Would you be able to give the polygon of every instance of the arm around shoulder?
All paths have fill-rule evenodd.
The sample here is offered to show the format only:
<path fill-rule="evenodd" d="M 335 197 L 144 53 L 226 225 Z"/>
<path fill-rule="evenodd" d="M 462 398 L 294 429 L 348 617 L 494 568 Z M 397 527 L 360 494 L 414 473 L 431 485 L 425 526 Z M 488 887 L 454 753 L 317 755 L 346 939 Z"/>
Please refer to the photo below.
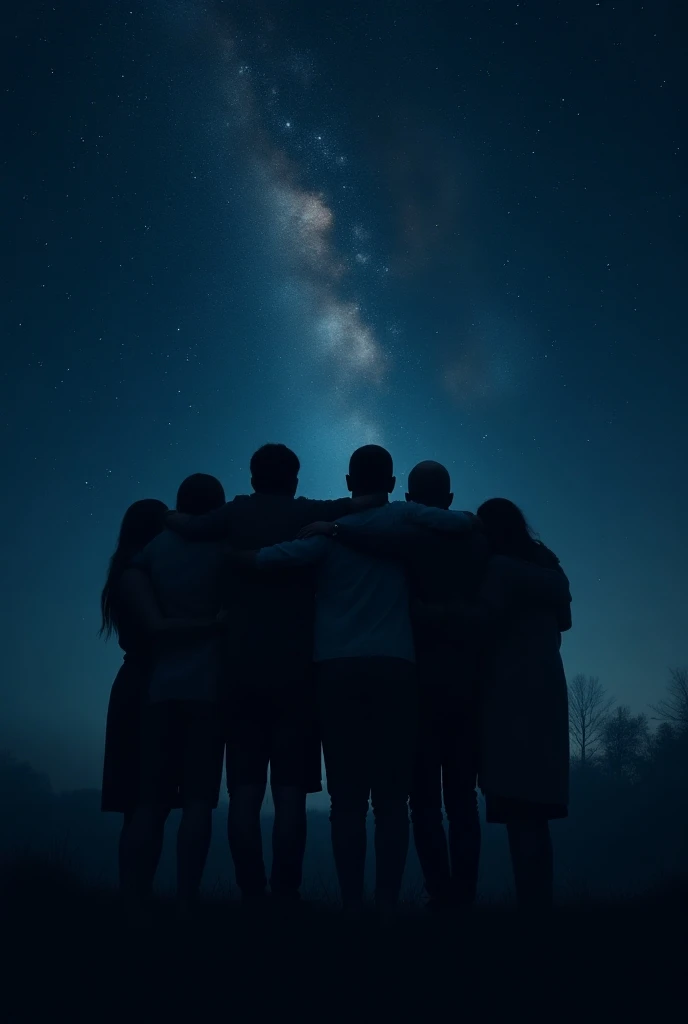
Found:
<path fill-rule="evenodd" d="M 293 568 L 316 564 L 325 556 L 331 542 L 326 536 L 313 536 L 305 539 L 300 539 L 281 543 L 260 549 L 255 555 L 255 566 L 260 569 L 275 568 Z"/>
<path fill-rule="evenodd" d="M 140 568 L 130 567 L 123 573 L 119 583 L 119 594 L 121 602 L 128 607 L 132 617 L 139 627 L 144 632 L 155 642 L 168 642 L 174 639 L 205 634 L 215 627 L 219 620 L 207 619 L 200 620 L 192 619 L 178 619 L 165 617 L 160 608 L 149 577 Z"/>
<path fill-rule="evenodd" d="M 425 528 L 447 533 L 462 532 L 479 528 L 479 521 L 477 517 L 467 512 L 449 510 L 435 507 L 422 505 L 414 502 L 406 502 L 404 506 L 404 518 L 408 521 Z"/>
<path fill-rule="evenodd" d="M 188 540 L 220 540 L 228 537 L 231 529 L 231 523 L 232 503 L 230 502 L 211 512 L 200 516 L 184 514 L 174 511 L 168 513 L 166 517 L 166 527 Z"/>

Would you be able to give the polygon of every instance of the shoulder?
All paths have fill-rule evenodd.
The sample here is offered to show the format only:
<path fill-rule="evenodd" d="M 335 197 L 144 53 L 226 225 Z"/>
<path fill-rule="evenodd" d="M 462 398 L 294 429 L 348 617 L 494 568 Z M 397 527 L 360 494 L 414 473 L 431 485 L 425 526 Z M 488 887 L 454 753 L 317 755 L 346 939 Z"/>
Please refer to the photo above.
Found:
<path fill-rule="evenodd" d="M 351 506 L 351 497 L 345 497 L 334 499 L 314 499 L 302 496 L 291 499 L 295 507 L 303 509 L 316 509 L 326 510 L 330 509 L 335 510 L 339 508 L 345 509 Z"/>
<path fill-rule="evenodd" d="M 292 500 L 292 507 L 296 510 L 299 521 L 306 525 L 312 522 L 321 520 L 331 522 L 335 521 L 348 515 L 351 508 L 351 498 L 330 499 L 312 499 L 305 497 L 299 497 Z"/>
<path fill-rule="evenodd" d="M 507 574 L 513 567 L 519 565 L 517 560 L 505 555 L 489 553 L 487 560 L 487 568 L 492 576 Z"/>
<path fill-rule="evenodd" d="M 364 525 L 384 518 L 388 515 L 389 505 L 379 507 L 371 508 L 349 514 L 344 510 L 337 518 L 336 522 L 346 525 L 356 525 L 360 524 Z"/>
<path fill-rule="evenodd" d="M 536 541 L 536 552 L 535 561 L 544 568 L 557 569 L 561 568 L 559 559 L 554 552 L 540 541 Z"/>
<path fill-rule="evenodd" d="M 256 494 L 243 494 L 236 496 L 225 504 L 222 508 L 221 512 L 216 513 L 217 518 L 221 518 L 225 523 L 228 530 L 230 530 L 235 522 L 242 522 L 246 516 L 250 516 L 258 503 L 258 498 Z"/>
<path fill-rule="evenodd" d="M 467 565 L 476 569 L 485 569 L 490 561 L 495 558 L 484 534 L 478 528 L 450 533 L 444 533 L 434 532 L 430 535 L 434 541 L 436 547 L 459 559 L 463 565 Z M 500 563 L 496 563 L 498 568 Z"/>
<path fill-rule="evenodd" d="M 165 530 L 146 546 L 142 554 L 146 554 L 151 557 L 156 557 L 163 553 L 185 546 L 188 542 L 180 535 L 171 530 Z"/>
<path fill-rule="evenodd" d="M 179 550 L 186 546 L 188 542 L 174 531 L 166 529 L 149 543 L 129 564 L 134 568 L 145 569 L 157 563 L 162 559 L 168 557 L 171 553 Z"/>
<path fill-rule="evenodd" d="M 514 556 L 498 554 L 490 554 L 486 563 L 486 574 L 489 579 L 495 582 L 499 581 L 504 584 L 517 585 L 524 575 L 529 579 L 528 575 L 544 567 L 538 566 L 534 563 Z"/>

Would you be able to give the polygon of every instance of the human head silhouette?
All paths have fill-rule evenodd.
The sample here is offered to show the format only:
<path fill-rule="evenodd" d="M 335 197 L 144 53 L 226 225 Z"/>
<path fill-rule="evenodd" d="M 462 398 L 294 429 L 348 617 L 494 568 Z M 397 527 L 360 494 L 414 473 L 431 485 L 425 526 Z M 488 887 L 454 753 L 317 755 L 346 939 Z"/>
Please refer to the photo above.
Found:
<path fill-rule="evenodd" d="M 444 509 L 449 509 L 453 500 L 453 495 L 450 489 L 450 476 L 448 470 L 440 463 L 430 460 L 419 462 L 411 471 L 408 480 L 408 491 L 406 495 L 406 500 L 433 507 Z"/>
<path fill-rule="evenodd" d="M 527 557 L 532 551 L 536 543 L 531 529 L 523 513 L 517 505 L 505 498 L 493 498 L 483 503 L 477 510 L 477 515 L 483 526 L 485 534 L 494 552 L 500 554 Z"/>
<path fill-rule="evenodd" d="M 349 472 L 346 478 L 348 488 L 354 497 L 359 496 L 380 493 L 392 493 L 396 482 L 393 473 L 393 461 L 389 452 L 380 446 L 371 444 L 360 447 L 352 454 L 349 465 Z"/>
<path fill-rule="evenodd" d="M 298 476 L 300 468 L 300 462 L 295 453 L 284 444 L 269 443 L 264 445 L 255 452 L 250 461 L 251 485 L 256 493 L 279 495 L 294 497 L 298 486 Z"/>
<path fill-rule="evenodd" d="M 119 619 L 116 596 L 117 585 L 121 574 L 135 556 L 164 529 L 167 507 L 163 502 L 156 499 L 143 499 L 133 503 L 126 511 L 121 524 L 116 549 L 111 558 L 105 584 L 101 596 L 101 613 L 102 619 L 100 633 L 108 637 L 119 629 Z"/>
<path fill-rule="evenodd" d="M 197 473 L 191 475 L 184 480 L 180 486 L 177 493 L 176 507 L 178 512 L 193 515 L 203 515 L 216 509 L 225 504 L 225 493 L 221 483 L 216 477 L 202 473 Z"/>

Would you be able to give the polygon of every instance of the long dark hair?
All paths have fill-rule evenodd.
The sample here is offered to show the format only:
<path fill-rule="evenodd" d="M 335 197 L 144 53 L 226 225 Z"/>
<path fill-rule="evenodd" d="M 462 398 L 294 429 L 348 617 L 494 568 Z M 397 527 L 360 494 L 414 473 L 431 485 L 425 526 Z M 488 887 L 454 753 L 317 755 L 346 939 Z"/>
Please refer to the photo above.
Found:
<path fill-rule="evenodd" d="M 116 548 L 110 562 L 105 584 L 101 596 L 101 609 L 102 621 L 99 633 L 107 638 L 119 632 L 119 611 L 116 596 L 117 584 L 122 573 L 133 557 L 164 529 L 164 517 L 168 509 L 164 503 L 156 499 L 144 499 L 135 502 L 128 508 L 123 518 Z"/>
<path fill-rule="evenodd" d="M 476 512 L 482 524 L 487 538 L 494 553 L 544 563 L 551 562 L 558 565 L 558 559 L 535 535 L 520 508 L 510 500 L 503 498 L 493 498 L 482 504 Z"/>

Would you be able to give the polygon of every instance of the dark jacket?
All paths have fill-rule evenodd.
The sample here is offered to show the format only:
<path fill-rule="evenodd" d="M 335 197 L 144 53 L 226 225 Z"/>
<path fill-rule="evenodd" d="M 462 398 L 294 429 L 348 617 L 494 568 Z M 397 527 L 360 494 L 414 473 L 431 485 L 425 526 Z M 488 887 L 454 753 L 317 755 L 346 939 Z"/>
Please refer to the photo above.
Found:
<path fill-rule="evenodd" d="M 251 570 L 228 570 L 223 579 L 222 603 L 229 613 L 225 649 L 225 685 L 234 689 L 247 685 L 253 688 L 261 686 L 269 690 L 301 682 L 310 672 L 313 651 L 314 577 L 310 567 L 287 572 L 263 573 L 257 575 Z M 181 532 L 190 539 L 225 539 L 234 547 L 244 550 L 252 550 L 295 539 L 303 527 L 315 521 L 334 521 L 351 512 L 351 498 L 327 501 L 255 493 L 237 497 L 215 512 L 190 520 Z"/>
<path fill-rule="evenodd" d="M 568 802 L 569 745 L 567 687 L 560 651 L 561 632 L 571 627 L 571 599 L 568 581 L 554 555 L 539 545 L 532 562 L 498 555 L 491 559 L 481 591 L 481 601 L 492 620 L 492 634 L 489 646 L 481 708 L 482 730 L 480 785 L 486 791 L 505 798 L 564 805 Z"/>
<path fill-rule="evenodd" d="M 489 558 L 489 547 L 481 533 L 476 530 L 465 534 L 449 535 L 427 531 L 407 550 L 406 561 L 412 599 L 422 605 L 436 606 L 468 603 L 475 600 L 479 591 Z M 477 683 L 482 649 L 482 636 L 473 628 L 464 628 L 462 623 L 441 618 L 414 615 L 414 636 L 421 682 L 451 682 L 460 689 L 466 689 L 466 697 Z"/>

